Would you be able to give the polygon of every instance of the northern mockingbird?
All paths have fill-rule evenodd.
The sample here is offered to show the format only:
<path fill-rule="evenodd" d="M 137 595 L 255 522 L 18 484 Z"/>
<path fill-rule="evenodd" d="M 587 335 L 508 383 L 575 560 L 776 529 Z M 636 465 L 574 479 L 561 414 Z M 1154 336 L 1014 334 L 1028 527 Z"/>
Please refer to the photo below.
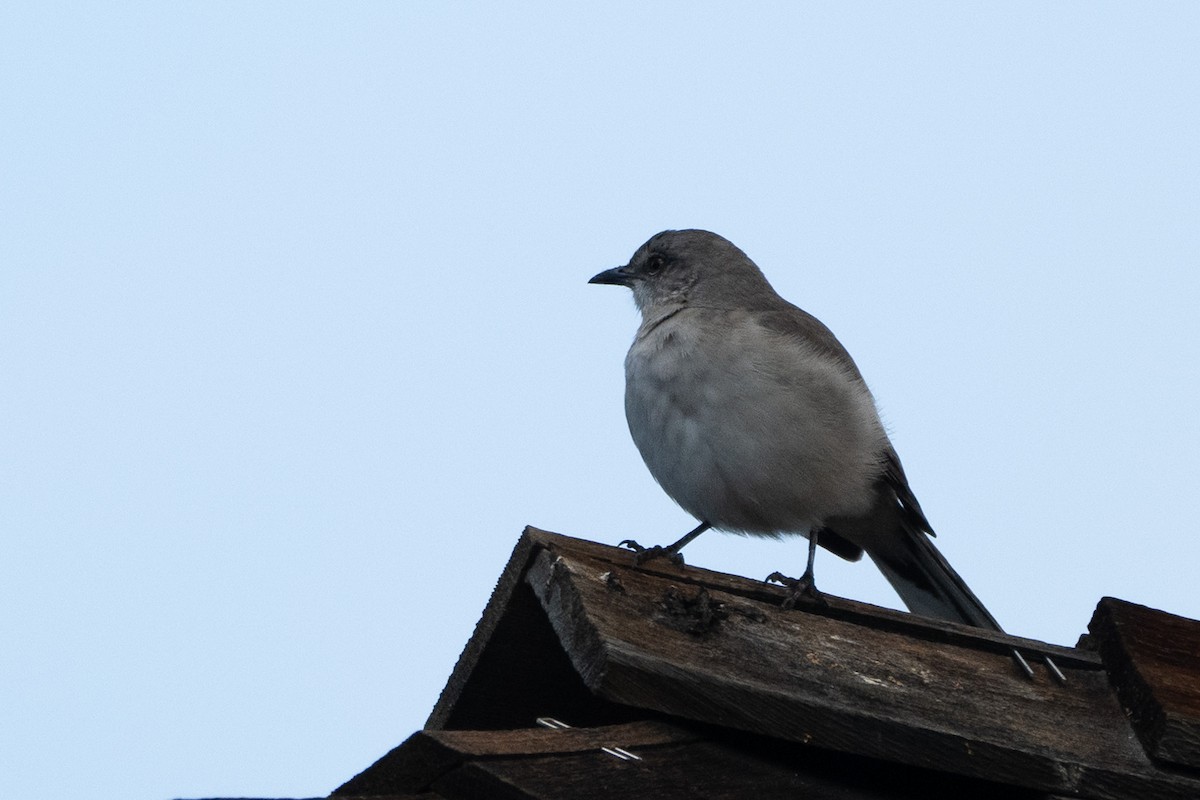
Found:
<path fill-rule="evenodd" d="M 792 601 L 802 593 L 813 593 L 812 566 L 817 543 L 849 561 L 867 552 L 912 612 L 994 630 L 1001 627 L 931 542 L 932 529 L 909 486 L 900 461 L 882 425 L 872 395 L 848 352 L 821 321 L 778 296 L 757 266 L 730 241 L 704 230 L 660 232 L 639 248 L 627 265 L 601 272 L 589 282 L 629 287 L 643 319 L 626 358 L 625 409 L 630 432 L 650 472 L 668 494 L 701 524 L 670 547 L 644 548 L 630 541 L 642 559 L 663 555 L 676 559 L 681 548 L 708 528 L 773 538 L 795 533 L 809 538 L 808 568 L 801 580 L 783 579 L 793 587 Z"/>

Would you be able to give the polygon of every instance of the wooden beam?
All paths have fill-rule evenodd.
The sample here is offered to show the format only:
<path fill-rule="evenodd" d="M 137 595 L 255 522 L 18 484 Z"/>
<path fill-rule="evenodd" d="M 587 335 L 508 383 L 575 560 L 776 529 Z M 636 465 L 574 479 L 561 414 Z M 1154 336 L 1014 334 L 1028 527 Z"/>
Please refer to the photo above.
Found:
<path fill-rule="evenodd" d="M 1200 798 L 1200 780 L 1158 771 L 1135 741 L 1094 654 L 880 611 L 832 599 L 819 613 L 778 608 L 779 594 L 750 581 L 689 568 L 638 567 L 621 551 L 532 531 L 540 549 L 529 562 L 525 580 L 536 594 L 576 671 L 591 690 L 608 701 L 783 740 L 1072 796 L 1099 798 Z M 1034 682 L 1018 674 L 1006 651 L 1014 646 L 1050 651 L 1068 674 L 1067 686 L 1059 686 L 1042 672 Z"/>
<path fill-rule="evenodd" d="M 1099 603 L 1089 627 L 1123 705 L 1128 709 L 1133 726 L 1148 753 L 1156 759 L 1200 769 L 1200 622 L 1108 597 Z"/>
<path fill-rule="evenodd" d="M 331 795 L 339 799 L 412 797 L 426 791 L 451 800 L 692 800 L 744 800 L 759 797 L 816 797 L 833 800 L 1046 800 L 1040 793 L 901 766 L 893 766 L 749 735 L 656 721 L 593 728 L 541 729 L 496 731 L 422 731 Z"/>

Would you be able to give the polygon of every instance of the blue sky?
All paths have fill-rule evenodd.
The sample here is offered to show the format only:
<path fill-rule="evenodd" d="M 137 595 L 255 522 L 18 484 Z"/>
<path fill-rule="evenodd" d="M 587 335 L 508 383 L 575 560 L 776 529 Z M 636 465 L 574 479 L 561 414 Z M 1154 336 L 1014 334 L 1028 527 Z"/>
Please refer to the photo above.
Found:
<path fill-rule="evenodd" d="M 585 283 L 663 228 L 709 227 L 743 247 L 784 296 L 825 320 L 859 362 L 945 553 L 1010 632 L 1070 645 L 1105 594 L 1200 618 L 1195 581 L 1200 388 L 1200 7 L 1189 3 L 763 3 L 749 12 L 734 4 L 10 3 L 0 8 L 0 414 L 0 796 L 123 798 L 324 795 L 423 724 L 525 523 L 602 541 L 671 541 L 694 524 L 654 485 L 624 429 L 621 362 L 638 320 L 626 292 Z M 687 550 L 690 563 L 756 577 L 803 569 L 803 542 L 759 542 L 708 533 Z M 823 590 L 892 607 L 898 602 L 872 566 L 818 560 Z"/>

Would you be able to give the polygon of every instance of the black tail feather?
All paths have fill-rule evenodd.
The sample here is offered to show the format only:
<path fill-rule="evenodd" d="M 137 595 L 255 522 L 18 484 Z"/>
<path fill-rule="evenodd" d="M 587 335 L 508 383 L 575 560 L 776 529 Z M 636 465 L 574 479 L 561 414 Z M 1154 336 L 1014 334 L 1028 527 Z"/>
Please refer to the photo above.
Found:
<path fill-rule="evenodd" d="M 868 552 L 909 609 L 916 613 L 998 631 L 1002 630 L 999 624 L 923 531 L 915 531 L 907 525 L 902 524 L 884 552 Z"/>

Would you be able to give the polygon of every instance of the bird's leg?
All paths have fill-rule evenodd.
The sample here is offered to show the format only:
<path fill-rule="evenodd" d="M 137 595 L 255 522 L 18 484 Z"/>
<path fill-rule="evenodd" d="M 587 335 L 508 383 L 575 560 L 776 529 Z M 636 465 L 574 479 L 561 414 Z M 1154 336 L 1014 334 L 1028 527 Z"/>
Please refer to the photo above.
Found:
<path fill-rule="evenodd" d="M 636 553 L 635 562 L 640 565 L 657 558 L 665 558 L 677 566 L 683 566 L 683 559 L 680 550 L 712 526 L 708 521 L 702 521 L 698 526 L 674 543 L 666 547 L 659 546 L 645 547 L 633 540 L 627 539 L 619 543 L 618 547 L 627 547 Z"/>
<path fill-rule="evenodd" d="M 815 528 L 810 532 L 808 550 L 807 565 L 804 574 L 798 579 L 788 577 L 777 571 L 767 577 L 765 582 L 776 582 L 789 587 L 791 591 L 788 597 L 781 603 L 783 608 L 790 609 L 802 598 L 823 603 L 824 599 L 815 585 L 814 567 L 819 531 Z"/>

